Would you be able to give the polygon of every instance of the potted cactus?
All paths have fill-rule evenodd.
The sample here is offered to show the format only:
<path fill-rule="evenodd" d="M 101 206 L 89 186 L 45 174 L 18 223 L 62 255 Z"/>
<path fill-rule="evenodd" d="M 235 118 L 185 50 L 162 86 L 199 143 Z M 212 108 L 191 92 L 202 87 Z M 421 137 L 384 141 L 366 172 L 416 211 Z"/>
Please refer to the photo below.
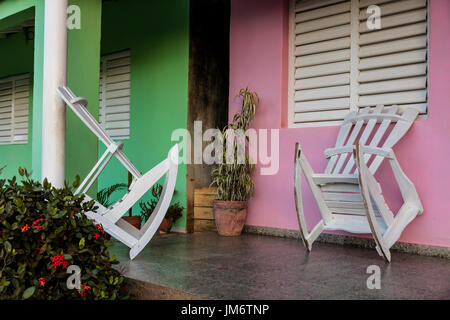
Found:
<path fill-rule="evenodd" d="M 238 158 L 238 141 L 234 135 L 227 135 L 228 129 L 246 131 L 255 115 L 257 106 L 259 99 L 257 94 L 245 88 L 240 90 L 237 97 L 242 100 L 241 112 L 234 115 L 232 123 L 228 124 L 222 131 L 222 138 L 223 152 L 223 161 L 212 170 L 212 181 L 211 186 L 216 186 L 218 197 L 213 203 L 213 213 L 216 226 L 219 234 L 225 236 L 236 236 L 240 235 L 244 227 L 247 215 L 247 201 L 252 195 L 254 187 L 254 183 L 251 177 L 254 167 L 250 162 L 247 154 L 245 154 L 244 163 L 239 163 Z M 245 137 L 245 149 L 248 143 L 248 137 Z M 232 154 L 234 159 L 227 158 L 227 154 Z"/>

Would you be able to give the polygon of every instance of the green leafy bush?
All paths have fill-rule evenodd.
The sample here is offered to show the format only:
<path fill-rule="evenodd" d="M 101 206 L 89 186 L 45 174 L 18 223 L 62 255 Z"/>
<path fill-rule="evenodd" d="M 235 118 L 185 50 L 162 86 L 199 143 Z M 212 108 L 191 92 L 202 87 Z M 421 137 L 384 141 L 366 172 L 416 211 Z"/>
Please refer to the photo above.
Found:
<path fill-rule="evenodd" d="M 127 295 L 124 285 L 124 280 L 119 271 L 112 268 L 117 262 L 115 256 L 110 256 L 108 249 L 114 242 L 107 241 L 104 232 L 100 225 L 96 225 L 82 213 L 95 210 L 93 201 L 83 203 L 84 196 L 74 196 L 71 188 L 67 185 L 61 189 L 54 188 L 46 180 L 42 184 L 32 180 L 26 170 L 18 169 L 23 181 L 19 182 L 15 177 L 10 180 L 0 180 L 0 299 L 126 299 Z M 69 265 L 78 265 L 81 270 L 81 290 L 67 288 L 67 282 L 69 275 L 66 270 Z M 78 178 L 73 187 L 80 182 Z"/>

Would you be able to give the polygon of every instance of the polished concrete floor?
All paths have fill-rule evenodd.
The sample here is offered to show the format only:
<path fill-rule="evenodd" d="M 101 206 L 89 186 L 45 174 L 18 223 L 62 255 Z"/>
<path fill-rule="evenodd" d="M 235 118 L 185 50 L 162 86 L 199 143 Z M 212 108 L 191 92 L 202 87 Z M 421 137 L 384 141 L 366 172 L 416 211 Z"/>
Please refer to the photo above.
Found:
<path fill-rule="evenodd" d="M 198 298 L 227 299 L 450 299 L 450 260 L 446 259 L 407 254 L 393 251 L 391 264 L 385 263 L 374 250 L 315 243 L 312 251 L 309 255 L 299 240 L 245 234 L 239 237 L 221 237 L 214 233 L 198 233 L 194 234 L 156 237 L 135 260 L 129 261 L 127 247 L 117 243 L 113 250 L 121 263 L 120 267 L 126 267 L 125 276 L 134 279 L 192 294 Z M 381 289 L 367 289 L 368 276 L 367 268 L 372 265 L 379 266 L 381 271 Z"/>

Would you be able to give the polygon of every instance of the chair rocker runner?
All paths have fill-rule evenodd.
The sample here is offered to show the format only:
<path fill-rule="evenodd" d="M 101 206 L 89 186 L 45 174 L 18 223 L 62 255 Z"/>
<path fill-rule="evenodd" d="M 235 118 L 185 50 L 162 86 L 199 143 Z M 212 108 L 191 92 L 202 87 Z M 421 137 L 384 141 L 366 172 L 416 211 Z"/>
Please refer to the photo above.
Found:
<path fill-rule="evenodd" d="M 405 227 L 417 216 L 423 213 L 423 208 L 415 187 L 402 170 L 396 158 L 392 148 L 407 132 L 418 115 L 418 111 L 410 107 L 402 111 L 396 106 L 386 107 L 379 105 L 374 108 L 366 107 L 357 112 L 350 112 L 342 123 L 335 147 L 326 150 L 325 155 L 328 161 L 325 173 L 321 174 L 314 173 L 298 142 L 295 149 L 294 183 L 295 201 L 301 237 L 306 248 L 310 251 L 313 243 L 324 230 L 339 230 L 359 234 L 372 234 L 376 244 L 377 252 L 387 260 L 391 262 L 390 248 L 399 238 Z M 379 184 L 373 176 L 385 158 L 389 161 L 404 202 L 395 216 L 386 204 Z M 318 224 L 308 231 L 302 205 L 301 186 L 301 175 L 302 171 L 311 190 L 322 217 Z M 392 123 L 393 129 L 388 133 L 388 129 Z"/>
<path fill-rule="evenodd" d="M 76 191 L 76 194 L 87 192 L 114 155 L 133 176 L 133 181 L 126 195 L 108 209 L 96 202 L 99 209 L 95 212 L 86 213 L 87 217 L 102 225 L 104 230 L 130 248 L 130 258 L 134 259 L 152 238 L 161 223 L 170 204 L 175 187 L 178 165 L 178 146 L 176 145 L 170 150 L 167 158 L 144 175 L 139 172 L 125 155 L 122 150 L 123 143 L 115 143 L 86 108 L 88 100 L 75 96 L 69 88 L 60 86 L 57 90 L 64 101 L 93 133 L 104 143 L 107 149 Z M 125 221 L 122 217 L 163 175 L 166 175 L 164 185 L 159 202 L 148 220 L 140 230 Z M 86 195 L 88 201 L 93 200 Z"/>

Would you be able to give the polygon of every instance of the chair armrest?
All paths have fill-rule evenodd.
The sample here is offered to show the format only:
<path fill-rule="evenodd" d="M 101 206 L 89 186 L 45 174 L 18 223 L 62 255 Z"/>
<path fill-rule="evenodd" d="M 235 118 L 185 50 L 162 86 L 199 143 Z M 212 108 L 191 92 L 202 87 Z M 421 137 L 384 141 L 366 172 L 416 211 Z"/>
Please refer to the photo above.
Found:
<path fill-rule="evenodd" d="M 384 157 L 390 159 L 392 158 L 391 149 L 386 150 L 381 148 L 366 146 L 360 146 L 365 154 L 371 154 Z M 327 159 L 332 157 L 333 156 L 345 153 L 350 153 L 354 151 L 356 146 L 352 145 L 351 146 L 347 146 L 335 148 L 330 148 L 325 150 L 324 154 Z"/>
<path fill-rule="evenodd" d="M 407 176 L 402 169 L 393 150 L 391 150 L 392 158 L 388 159 L 393 172 L 395 178 L 398 184 L 403 200 L 407 203 L 415 205 L 420 209 L 419 214 L 423 213 L 423 207 L 416 189 L 413 183 Z"/>

